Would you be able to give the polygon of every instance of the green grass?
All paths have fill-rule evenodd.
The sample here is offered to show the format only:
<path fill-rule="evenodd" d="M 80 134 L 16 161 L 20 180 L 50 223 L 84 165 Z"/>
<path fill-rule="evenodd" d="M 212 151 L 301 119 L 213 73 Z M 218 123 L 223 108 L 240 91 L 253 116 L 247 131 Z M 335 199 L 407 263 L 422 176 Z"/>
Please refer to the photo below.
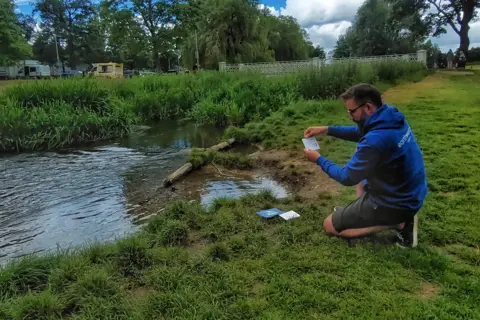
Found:
<path fill-rule="evenodd" d="M 230 169 L 248 169 L 252 167 L 251 159 L 249 159 L 247 155 L 241 153 L 229 152 L 196 151 L 195 150 L 191 153 L 189 161 L 192 163 L 194 169 L 197 169 L 205 165 L 210 163 L 217 164 Z"/>
<path fill-rule="evenodd" d="M 0 269 L 0 317 L 7 319 L 329 319 L 479 319 L 480 309 L 480 222 L 478 215 L 480 199 L 479 120 L 477 113 L 480 74 L 469 76 L 434 75 L 419 83 L 400 85 L 388 91 L 384 98 L 405 113 L 422 148 L 426 162 L 430 193 L 420 214 L 420 246 L 409 251 L 383 243 L 381 235 L 352 242 L 326 236 L 322 230 L 323 219 L 331 213 L 332 207 L 352 199 L 355 189 L 345 187 L 337 197 L 323 193 L 316 199 L 305 199 L 298 195 L 279 201 L 266 192 L 236 200 L 218 199 L 208 208 L 181 200 L 170 203 L 164 213 L 150 221 L 140 233 L 113 244 L 95 245 L 75 252 L 40 258 L 29 258 Z M 270 148 L 280 148 L 301 154 L 303 148 L 300 139 L 306 126 L 322 124 L 348 124 L 349 120 L 340 101 L 311 101 L 294 103 L 275 112 L 260 123 L 251 123 L 241 130 L 231 129 L 228 134 L 247 141 L 255 140 Z M 325 137 L 320 139 L 321 153 L 340 164 L 345 163 L 354 151 L 356 145 Z M 262 220 L 254 212 L 272 207 L 299 212 L 302 218 L 286 222 L 281 219 Z"/>
<path fill-rule="evenodd" d="M 427 68 L 416 62 L 387 61 L 373 64 L 340 63 L 317 70 L 279 77 L 268 77 L 258 74 L 203 72 L 196 75 L 186 75 L 171 77 L 156 76 L 110 81 L 91 79 L 63 79 L 25 82 L 8 87 L 0 92 L 0 152 L 51 149 L 77 145 L 125 135 L 131 131 L 133 126 L 140 121 L 182 118 L 220 126 L 233 125 L 241 126 L 248 122 L 265 118 L 282 107 L 299 100 L 336 97 L 346 88 L 356 82 L 382 83 L 393 84 L 405 79 L 411 81 L 425 76 Z"/>

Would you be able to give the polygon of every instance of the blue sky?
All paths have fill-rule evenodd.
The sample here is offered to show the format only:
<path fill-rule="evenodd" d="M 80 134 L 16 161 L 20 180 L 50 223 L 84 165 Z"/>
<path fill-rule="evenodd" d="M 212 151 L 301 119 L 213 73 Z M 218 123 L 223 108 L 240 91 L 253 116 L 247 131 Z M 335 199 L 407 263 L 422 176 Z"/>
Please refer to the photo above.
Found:
<path fill-rule="evenodd" d="M 315 44 L 320 45 L 328 51 L 333 49 L 339 35 L 343 34 L 350 25 L 358 8 L 365 0 L 261 0 L 260 2 L 270 10 L 273 14 L 280 15 L 289 15 L 295 17 L 303 28 L 307 31 L 311 41 Z M 459 38 L 455 32 L 448 26 L 447 28 L 448 32 L 440 37 L 431 39 L 433 42 L 438 44 L 444 53 L 450 49 L 455 50 L 459 44 Z M 480 22 L 471 24 L 470 36 L 471 46 L 480 46 Z M 30 13 L 32 9 L 29 3 L 33 0 L 16 0 L 17 6 L 22 12 Z"/>

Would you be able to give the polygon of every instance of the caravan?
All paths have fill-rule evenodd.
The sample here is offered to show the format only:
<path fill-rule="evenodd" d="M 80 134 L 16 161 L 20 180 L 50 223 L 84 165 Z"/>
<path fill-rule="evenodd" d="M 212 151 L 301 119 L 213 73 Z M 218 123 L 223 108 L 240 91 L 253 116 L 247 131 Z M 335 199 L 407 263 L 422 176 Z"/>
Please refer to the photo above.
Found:
<path fill-rule="evenodd" d="M 7 80 L 16 79 L 18 75 L 19 69 L 19 67 L 17 66 L 11 66 L 9 67 L 0 67 L 0 79 Z"/>
<path fill-rule="evenodd" d="M 18 65 L 19 69 L 17 76 L 19 78 L 47 78 L 51 77 L 51 71 L 50 66 L 41 64 L 39 61 L 33 60 L 26 60 L 24 61 Z"/>

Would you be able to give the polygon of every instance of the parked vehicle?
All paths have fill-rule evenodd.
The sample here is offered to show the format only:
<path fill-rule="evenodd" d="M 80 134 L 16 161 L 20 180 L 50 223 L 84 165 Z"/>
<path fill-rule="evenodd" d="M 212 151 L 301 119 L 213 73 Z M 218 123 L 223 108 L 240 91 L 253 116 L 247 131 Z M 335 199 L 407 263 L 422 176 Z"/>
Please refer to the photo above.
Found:
<path fill-rule="evenodd" d="M 91 77 L 114 78 L 123 78 L 124 76 L 123 69 L 124 71 L 123 65 L 122 63 L 118 63 L 110 62 L 108 63 L 96 63 L 92 64 L 93 68 L 88 72 L 88 76 Z"/>
<path fill-rule="evenodd" d="M 10 66 L 8 67 L 0 67 L 0 79 L 8 80 L 15 79 L 17 78 L 19 70 L 19 67 L 17 66 Z"/>
<path fill-rule="evenodd" d="M 17 78 L 22 78 L 26 79 L 31 78 L 47 78 L 51 77 L 51 71 L 50 66 L 42 64 L 38 61 L 34 60 L 25 60 L 18 65 L 19 69 L 17 74 Z"/>

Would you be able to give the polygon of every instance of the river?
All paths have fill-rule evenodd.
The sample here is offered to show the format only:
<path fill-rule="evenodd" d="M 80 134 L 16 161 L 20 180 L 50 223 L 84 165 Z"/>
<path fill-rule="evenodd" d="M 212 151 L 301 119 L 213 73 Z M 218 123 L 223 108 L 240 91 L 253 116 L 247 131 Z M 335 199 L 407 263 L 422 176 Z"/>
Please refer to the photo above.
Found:
<path fill-rule="evenodd" d="M 188 149 L 195 147 L 204 148 L 216 144 L 223 131 L 217 128 L 185 123 L 166 121 L 157 123 L 148 128 L 143 128 L 125 138 L 99 143 L 93 146 L 50 152 L 37 152 L 3 156 L 0 161 L 0 263 L 30 254 L 60 249 L 70 249 L 87 243 L 108 241 L 117 239 L 137 231 L 139 226 L 135 221 L 136 198 L 159 188 L 166 175 L 184 164 L 188 156 Z M 207 206 L 215 197 L 224 196 L 236 197 L 261 189 L 272 189 L 279 197 L 286 196 L 286 191 L 273 181 L 266 179 L 251 181 L 244 179 L 225 180 L 219 179 L 206 179 L 199 200 Z"/>

